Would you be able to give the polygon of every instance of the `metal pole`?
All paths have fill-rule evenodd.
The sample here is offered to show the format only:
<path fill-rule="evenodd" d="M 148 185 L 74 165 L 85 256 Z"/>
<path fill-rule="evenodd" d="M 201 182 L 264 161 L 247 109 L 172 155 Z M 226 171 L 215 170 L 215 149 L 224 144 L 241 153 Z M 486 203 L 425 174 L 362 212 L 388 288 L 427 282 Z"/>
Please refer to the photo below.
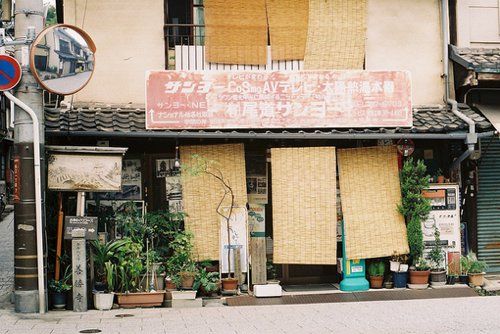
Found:
<path fill-rule="evenodd" d="M 29 69 L 29 45 L 16 45 L 16 57 L 22 67 L 22 78 L 16 89 L 14 103 L 29 113 L 15 112 L 15 154 L 20 166 L 18 187 L 20 196 L 15 205 L 15 290 L 14 295 L 16 312 L 31 313 L 46 311 L 46 304 L 44 258 L 44 234 L 43 193 L 41 188 L 44 184 L 41 169 L 43 165 L 40 161 L 40 153 L 43 149 L 44 139 L 44 121 L 42 92 Z M 32 35 L 28 36 L 28 29 L 36 34 L 43 30 L 44 12 L 42 0 L 17 0 L 14 14 L 15 26 L 15 39 L 19 42 Z M 13 96 L 9 93 L 5 93 L 11 100 Z"/>
<path fill-rule="evenodd" d="M 36 223 L 37 267 L 39 310 L 40 313 L 45 313 L 46 306 L 45 299 L 44 265 L 43 238 L 42 206 L 41 176 L 40 155 L 40 143 L 39 122 L 36 113 L 31 108 L 11 94 L 9 91 L 4 92 L 6 97 L 28 113 L 32 120 L 34 141 L 33 145 L 34 149 L 34 174 L 35 178 L 34 182 L 35 188 L 35 213 Z"/>

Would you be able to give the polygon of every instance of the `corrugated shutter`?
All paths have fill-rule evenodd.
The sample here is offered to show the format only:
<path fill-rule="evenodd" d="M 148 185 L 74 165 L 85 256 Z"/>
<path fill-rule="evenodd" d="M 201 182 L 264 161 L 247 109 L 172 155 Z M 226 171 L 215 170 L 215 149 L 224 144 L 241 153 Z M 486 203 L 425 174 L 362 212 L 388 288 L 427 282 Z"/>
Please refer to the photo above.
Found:
<path fill-rule="evenodd" d="M 478 255 L 479 259 L 486 261 L 489 267 L 487 272 L 500 272 L 500 140 L 496 137 L 491 143 L 490 139 L 482 140 L 482 154 L 479 169 L 479 184 L 477 201 L 478 233 Z"/>

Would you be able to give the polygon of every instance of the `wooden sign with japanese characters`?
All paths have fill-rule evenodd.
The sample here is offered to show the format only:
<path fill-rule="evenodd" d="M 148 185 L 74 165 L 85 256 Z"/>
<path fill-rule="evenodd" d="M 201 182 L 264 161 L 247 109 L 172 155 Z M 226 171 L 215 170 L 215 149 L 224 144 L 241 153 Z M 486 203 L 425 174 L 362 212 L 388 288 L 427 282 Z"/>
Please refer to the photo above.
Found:
<path fill-rule="evenodd" d="M 146 81 L 146 128 L 151 129 L 229 129 L 304 128 L 410 127 L 412 124 L 411 86 L 410 73 L 406 71 L 356 71 L 241 71 L 237 72 L 221 71 L 152 71 L 148 73 Z"/>
<path fill-rule="evenodd" d="M 98 218 L 96 217 L 66 216 L 65 218 L 64 231 L 64 239 L 72 239 L 72 231 L 75 229 L 81 229 L 85 230 L 85 240 L 97 240 Z"/>

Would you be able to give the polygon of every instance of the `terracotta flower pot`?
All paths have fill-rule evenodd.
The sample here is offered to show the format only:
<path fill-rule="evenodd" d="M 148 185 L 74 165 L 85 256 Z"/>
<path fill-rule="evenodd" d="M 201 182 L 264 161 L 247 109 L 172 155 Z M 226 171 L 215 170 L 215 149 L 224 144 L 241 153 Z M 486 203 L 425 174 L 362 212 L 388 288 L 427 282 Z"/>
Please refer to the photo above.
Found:
<path fill-rule="evenodd" d="M 445 181 L 445 177 L 442 175 L 441 175 L 437 177 L 437 183 L 444 183 Z"/>
<path fill-rule="evenodd" d="M 238 286 L 238 279 L 234 278 L 226 278 L 222 279 L 222 289 L 225 291 L 236 291 Z"/>
<path fill-rule="evenodd" d="M 422 271 L 410 270 L 410 284 L 428 284 L 429 280 L 430 270 Z"/>
<path fill-rule="evenodd" d="M 165 291 L 159 291 L 155 292 L 148 292 L 126 293 L 116 293 L 118 303 L 121 307 L 125 308 L 144 307 L 148 307 L 161 306 L 163 302 L 165 295 Z"/>
<path fill-rule="evenodd" d="M 475 286 L 483 286 L 484 284 L 484 277 L 485 273 L 469 273 L 468 276 L 470 285 Z"/>
<path fill-rule="evenodd" d="M 189 272 L 182 272 L 180 273 L 181 281 L 181 288 L 184 289 L 192 289 L 194 283 L 195 273 Z"/>
<path fill-rule="evenodd" d="M 384 277 L 382 276 L 370 276 L 370 287 L 374 289 L 378 289 L 382 288 L 383 284 L 383 281 Z"/>
<path fill-rule="evenodd" d="M 173 281 L 169 279 L 165 281 L 165 289 L 168 291 L 172 291 L 177 290 L 177 288 L 175 284 L 175 283 L 171 282 Z"/>

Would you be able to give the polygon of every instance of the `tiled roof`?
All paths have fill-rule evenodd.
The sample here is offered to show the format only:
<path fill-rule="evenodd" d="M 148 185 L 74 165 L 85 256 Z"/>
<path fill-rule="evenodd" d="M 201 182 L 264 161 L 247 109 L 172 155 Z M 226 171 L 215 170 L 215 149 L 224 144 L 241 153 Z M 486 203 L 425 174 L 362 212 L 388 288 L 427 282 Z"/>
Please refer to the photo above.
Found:
<path fill-rule="evenodd" d="M 480 73 L 500 73 L 500 48 L 493 49 L 475 48 L 459 48 L 450 44 L 450 58 L 467 69 Z"/>
<path fill-rule="evenodd" d="M 86 107 L 67 110 L 45 107 L 45 127 L 49 134 L 55 132 L 70 132 L 73 136 L 80 132 L 88 131 L 106 133 L 114 132 L 125 133 L 152 131 L 145 129 L 145 110 L 143 109 L 109 107 L 95 108 Z M 317 129 L 297 130 L 288 129 L 282 132 L 319 133 L 403 133 L 439 133 L 466 132 L 468 128 L 467 124 L 442 106 L 421 106 L 413 108 L 413 128 L 376 128 L 354 129 Z M 491 129 L 491 124 L 482 116 L 476 113 L 464 104 L 459 104 L 460 110 L 476 122 L 476 130 L 479 132 Z M 278 130 L 269 131 L 261 129 L 257 130 L 237 130 L 241 133 L 250 132 L 257 132 L 276 133 L 282 131 Z M 219 132 L 235 132 L 232 130 L 223 130 Z M 208 133 L 216 131 L 204 130 Z M 186 132 L 201 132 L 196 130 Z"/>

